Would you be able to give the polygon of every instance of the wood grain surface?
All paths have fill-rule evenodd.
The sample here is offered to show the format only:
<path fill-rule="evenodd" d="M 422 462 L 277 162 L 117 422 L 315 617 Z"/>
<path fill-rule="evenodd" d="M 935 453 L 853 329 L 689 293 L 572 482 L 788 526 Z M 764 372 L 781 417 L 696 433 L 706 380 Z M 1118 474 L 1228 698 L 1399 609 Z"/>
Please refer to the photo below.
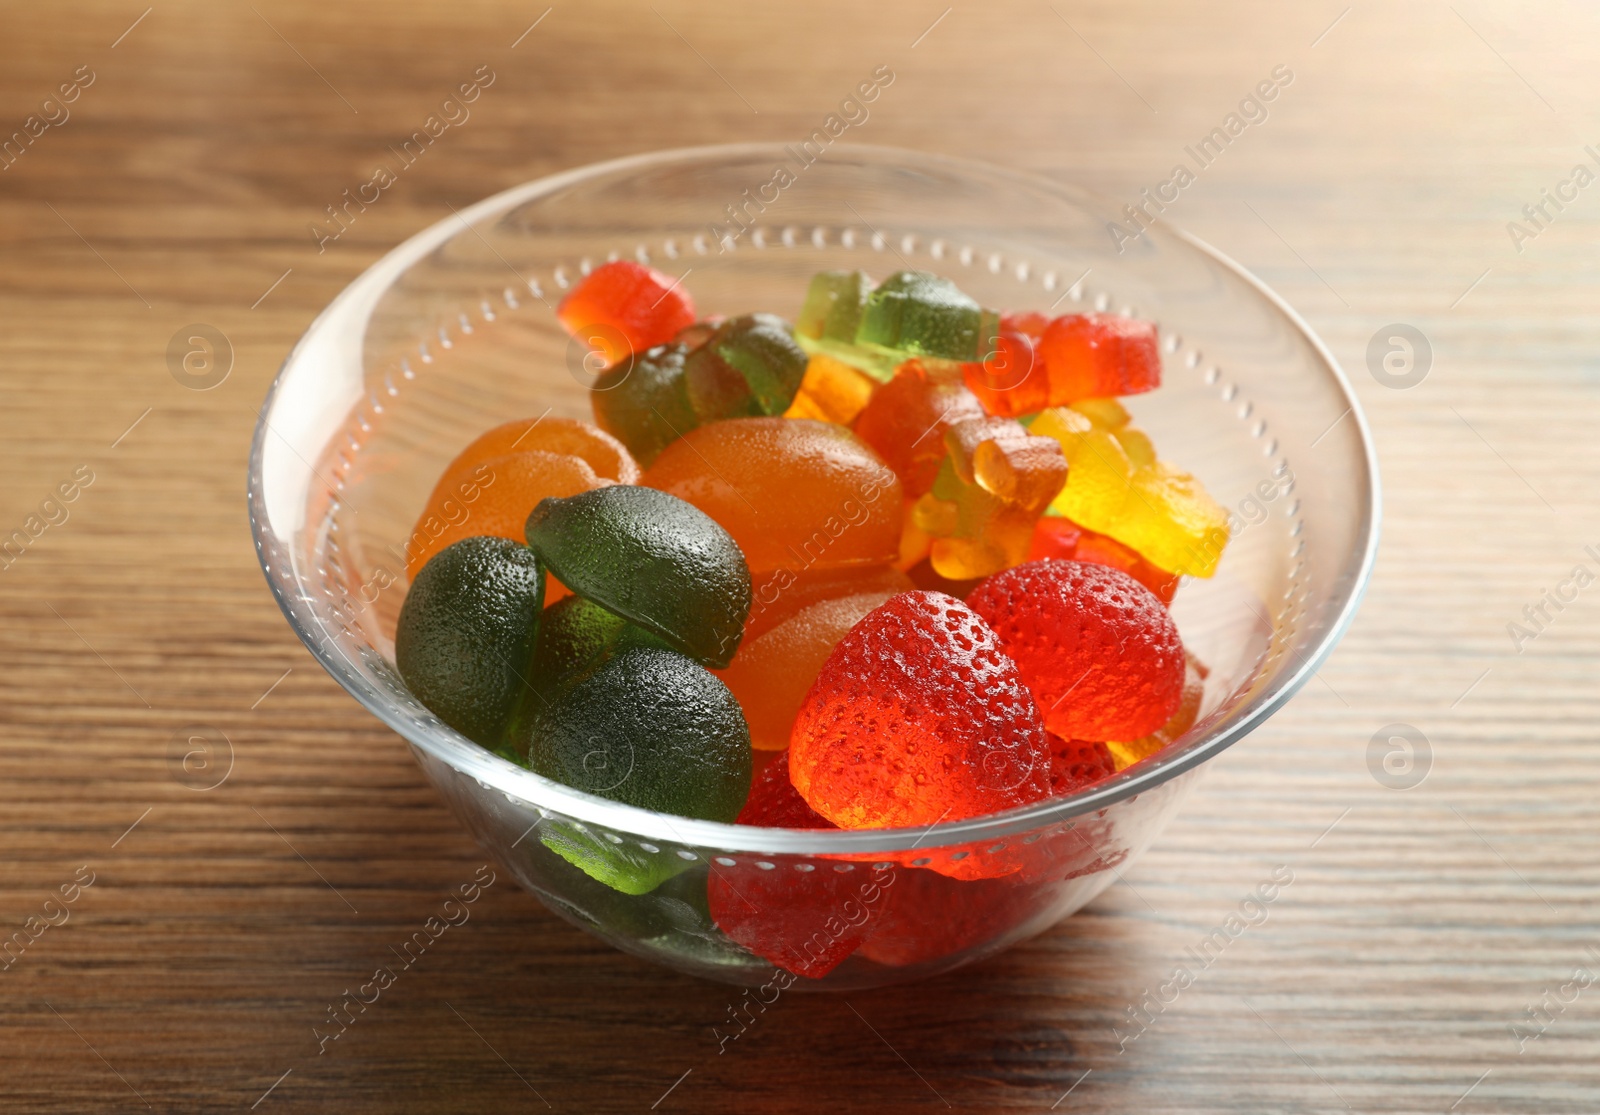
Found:
<path fill-rule="evenodd" d="M 1572 172 L 1600 142 L 1600 13 L 1579 2 L 1306 2 L 728 5 L 361 2 L 108 0 L 0 7 L 0 134 L 38 130 L 0 159 L 0 535 L 28 538 L 0 564 L 0 937 L 48 925 L 0 969 L 0 1108 L 9 1111 L 535 1111 L 1592 1112 L 1600 1109 L 1599 591 L 1572 570 L 1598 574 L 1600 190 Z M 1227 752 L 1153 851 L 1083 914 L 994 960 L 925 985 L 838 997 L 787 994 L 721 1053 L 713 1035 L 732 993 L 634 961 L 565 925 L 502 875 L 460 925 L 321 1054 L 312 1027 L 485 861 L 424 783 L 403 745 L 324 676 L 284 623 L 257 570 L 244 511 L 244 466 L 255 411 L 279 362 L 322 305 L 398 240 L 471 201 L 543 173 L 657 147 L 804 136 L 879 64 L 898 76 L 850 138 L 981 158 L 1043 172 L 1135 201 L 1279 65 L 1293 82 L 1165 214 L 1251 267 L 1307 316 L 1348 370 L 1375 429 L 1386 486 L 1385 545 L 1363 613 L 1318 680 L 1255 735 Z M 496 76 L 464 119 L 336 240 L 319 245 L 309 226 L 481 66 Z M 1293 878 L 1255 923 L 1168 1004 L 1167 974 L 1281 864 Z M 200 392 L 169 370 L 168 342 L 195 323 L 220 329 L 234 354 L 226 380 Z M 1369 369 L 1368 342 L 1396 323 L 1420 329 L 1432 355 L 1422 383 L 1398 390 Z M 1368 759 L 1398 723 L 1429 741 L 1409 776 Z M 174 761 L 196 727 L 225 736 L 207 769 Z"/>

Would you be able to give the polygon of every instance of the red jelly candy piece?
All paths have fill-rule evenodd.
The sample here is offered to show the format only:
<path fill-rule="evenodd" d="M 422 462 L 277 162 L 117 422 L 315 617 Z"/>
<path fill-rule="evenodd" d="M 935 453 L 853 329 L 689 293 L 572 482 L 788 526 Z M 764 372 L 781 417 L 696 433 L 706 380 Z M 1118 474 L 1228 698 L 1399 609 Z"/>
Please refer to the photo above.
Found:
<path fill-rule="evenodd" d="M 869 912 L 880 893 L 865 870 L 836 871 L 826 864 L 804 864 L 816 869 L 798 872 L 795 862 L 762 868 L 760 857 L 740 857 L 733 866 L 712 864 L 708 884 L 708 906 L 714 922 L 730 939 L 756 954 L 796 974 L 819 979 L 853 954 L 869 932 Z M 789 781 L 786 752 L 781 754 L 758 774 L 736 823 L 766 827 L 832 829 L 836 827 L 810 809 Z"/>
<path fill-rule="evenodd" d="M 908 360 L 899 367 L 891 380 L 877 389 L 856 420 L 854 430 L 901 479 L 905 496 L 911 500 L 930 492 L 946 454 L 945 432 L 962 418 L 984 418 L 983 406 L 952 372 L 932 371 L 918 360 Z"/>
<path fill-rule="evenodd" d="M 898 595 L 867 615 L 842 639 L 822 667 L 797 716 L 791 737 L 790 774 L 798 791 L 817 812 L 844 828 L 919 826 L 977 816 L 1028 804 L 1048 796 L 1048 753 L 1037 707 L 992 630 L 963 602 L 938 592 L 917 591 Z"/>
<path fill-rule="evenodd" d="M 1108 566 L 1073 561 L 1047 560 L 1026 563 L 987 578 L 968 598 L 969 605 L 992 627 L 1037 701 L 1047 728 L 1064 739 L 1133 740 L 1155 731 L 1173 715 L 1181 698 L 1186 666 L 1177 626 L 1156 596 L 1126 573 Z"/>
<path fill-rule="evenodd" d="M 1015 417 L 1044 410 L 1051 405 L 1049 379 L 1036 351 L 1035 340 L 1024 333 L 1001 328 L 993 350 L 981 363 L 971 362 L 962 364 L 963 380 L 991 416 Z"/>
<path fill-rule="evenodd" d="M 628 259 L 602 264 L 578 283 L 559 304 L 556 314 L 568 332 L 603 354 L 608 367 L 631 355 L 672 340 L 679 331 L 694 323 L 694 304 L 679 281 Z"/>
<path fill-rule="evenodd" d="M 975 945 L 995 938 L 1016 924 L 1025 907 L 1020 890 L 1010 879 L 961 881 L 932 871 L 898 866 L 886 890 L 883 911 L 871 922 L 872 932 L 859 949 L 861 957 L 886 966 L 902 967 L 950 958 Z"/>
<path fill-rule="evenodd" d="M 1038 354 L 1048 375 L 1050 406 L 1063 405 L 1083 399 L 1131 395 L 1149 391 L 1161 385 L 1161 366 L 1155 324 L 1115 314 L 1091 313 L 1060 316 L 1051 322 L 1039 342 Z"/>
<path fill-rule="evenodd" d="M 1050 770 L 1052 796 L 1064 796 L 1078 792 L 1116 774 L 1115 759 L 1105 743 L 1081 740 L 1066 740 L 1052 733 L 1049 737 L 1051 753 Z"/>
<path fill-rule="evenodd" d="M 1107 536 L 1084 528 L 1067 518 L 1053 515 L 1041 517 L 1036 524 L 1027 560 L 1032 561 L 1055 558 L 1107 565 L 1124 571 L 1149 589 L 1165 604 L 1170 604 L 1181 580 L 1178 574 L 1171 573 L 1147 561 L 1138 552 Z"/>

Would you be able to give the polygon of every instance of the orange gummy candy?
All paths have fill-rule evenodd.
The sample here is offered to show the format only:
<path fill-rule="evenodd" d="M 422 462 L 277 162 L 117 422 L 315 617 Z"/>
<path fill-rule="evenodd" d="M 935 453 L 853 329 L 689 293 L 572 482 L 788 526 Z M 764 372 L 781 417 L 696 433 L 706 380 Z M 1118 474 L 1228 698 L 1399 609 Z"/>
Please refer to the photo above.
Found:
<path fill-rule="evenodd" d="M 666 448 L 643 475 L 641 483 L 679 497 L 700 509 L 730 533 L 740 548 L 755 579 L 782 568 L 796 573 L 855 565 L 880 566 L 892 564 L 899 553 L 902 501 L 900 481 L 862 440 L 840 425 L 812 420 L 761 417 L 730 419 L 698 427 Z"/>
<path fill-rule="evenodd" d="M 795 572 L 785 567 L 753 579 L 752 606 L 745 625 L 743 638 L 746 645 L 803 610 L 821 602 L 849 596 L 878 593 L 893 596 L 917 587 L 906 573 L 892 566 L 846 566 L 835 568 Z"/>
<path fill-rule="evenodd" d="M 623 484 L 638 484 L 641 470 L 626 447 L 616 438 L 590 423 L 547 415 L 537 418 L 516 420 L 494 427 L 477 438 L 452 460 L 450 468 L 454 469 L 508 454 L 535 451 L 582 458 L 599 478 Z"/>
<path fill-rule="evenodd" d="M 877 382 L 859 369 L 821 353 L 810 356 L 798 392 L 783 417 L 816 419 L 847 425 L 851 424 L 866 406 Z"/>

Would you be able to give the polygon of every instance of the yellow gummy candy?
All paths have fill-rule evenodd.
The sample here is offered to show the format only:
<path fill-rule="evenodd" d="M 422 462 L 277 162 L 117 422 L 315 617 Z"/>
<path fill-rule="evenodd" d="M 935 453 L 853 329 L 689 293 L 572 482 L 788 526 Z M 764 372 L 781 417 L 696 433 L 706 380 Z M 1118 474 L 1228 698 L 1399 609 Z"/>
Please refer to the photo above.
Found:
<path fill-rule="evenodd" d="M 1212 576 L 1228 538 L 1227 515 L 1194 476 L 1158 459 L 1148 436 L 1127 424 L 1127 412 L 1114 400 L 1086 400 L 1068 408 L 1052 408 L 1039 414 L 1029 432 L 1058 440 L 1069 463 L 1067 483 L 1051 507 L 1085 528 L 1107 535 L 1132 548 L 1154 564 L 1173 573 L 1199 577 Z"/>
<path fill-rule="evenodd" d="M 799 390 L 783 417 L 815 419 L 849 426 L 866 405 L 876 384 L 870 377 L 856 368 L 824 354 L 815 354 L 810 357 Z"/>

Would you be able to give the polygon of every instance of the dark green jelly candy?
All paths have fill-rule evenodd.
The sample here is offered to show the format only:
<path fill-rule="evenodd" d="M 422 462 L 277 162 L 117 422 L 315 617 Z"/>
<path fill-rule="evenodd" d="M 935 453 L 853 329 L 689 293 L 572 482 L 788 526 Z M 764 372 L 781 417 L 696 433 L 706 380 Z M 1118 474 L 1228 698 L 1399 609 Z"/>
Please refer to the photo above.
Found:
<path fill-rule="evenodd" d="M 738 647 L 751 603 L 750 575 L 742 552 L 722 527 L 689 503 L 656 489 L 616 484 L 565 498 L 546 498 L 539 503 L 525 524 L 527 542 L 556 577 L 574 592 L 639 625 L 695 659 L 720 669 L 728 664 Z"/>
<path fill-rule="evenodd" d="M 629 357 L 601 374 L 591 388 L 591 403 L 597 425 L 622 441 L 642 466 L 648 466 L 664 448 L 701 423 L 689 401 L 686 386 L 684 361 L 690 350 L 687 345 L 674 343 L 653 347 L 637 357 Z"/>
<path fill-rule="evenodd" d="M 457 541 L 429 559 L 412 583 L 400 612 L 395 637 L 395 658 L 399 673 L 418 700 L 452 728 L 492 751 L 503 747 L 509 723 L 528 685 L 529 666 L 536 645 L 545 588 L 545 571 L 532 549 L 503 538 L 482 536 Z"/>
<path fill-rule="evenodd" d="M 704 667 L 674 651 L 634 645 L 619 651 L 547 700 L 530 703 L 527 723 L 529 764 L 537 773 L 584 792 L 646 809 L 698 819 L 732 823 L 748 797 L 752 765 L 749 732 L 739 705 L 727 687 Z"/>
<path fill-rule="evenodd" d="M 968 362 L 981 360 L 991 347 L 998 328 L 997 314 L 987 311 L 948 280 L 927 272 L 903 271 L 890 276 L 867 296 L 856 336 L 856 343 L 879 351 Z"/>
<path fill-rule="evenodd" d="M 718 326 L 708 339 L 685 359 L 689 400 L 702 423 L 726 418 L 781 415 L 792 402 L 803 377 L 807 361 L 806 353 L 795 340 L 788 323 L 773 314 L 755 313 L 732 318 Z"/>

